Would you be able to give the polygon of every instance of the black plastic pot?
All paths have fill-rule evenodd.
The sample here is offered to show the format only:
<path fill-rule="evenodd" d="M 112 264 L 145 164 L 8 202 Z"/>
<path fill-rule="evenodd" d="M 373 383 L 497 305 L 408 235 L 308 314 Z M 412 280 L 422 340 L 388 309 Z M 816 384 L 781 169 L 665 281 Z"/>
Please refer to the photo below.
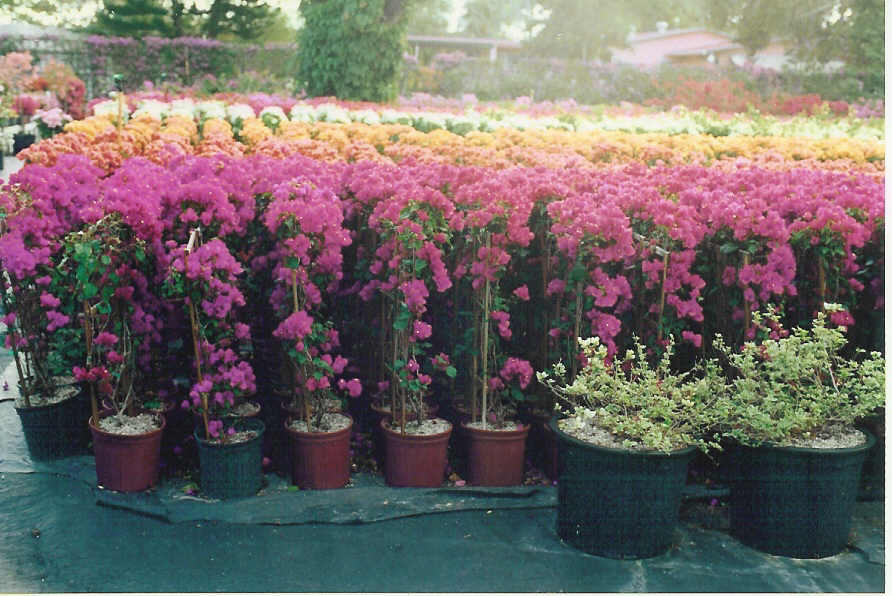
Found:
<path fill-rule="evenodd" d="M 89 397 L 79 387 L 75 387 L 77 391 L 69 398 L 54 404 L 43 406 L 15 408 L 21 422 L 25 439 L 31 457 L 36 460 L 46 460 L 84 453 L 89 442 L 90 434 L 86 423 L 90 415 Z"/>
<path fill-rule="evenodd" d="M 197 429 L 194 435 L 198 446 L 200 465 L 200 485 L 202 494 L 209 497 L 222 499 L 252 496 L 262 488 L 263 481 L 262 464 L 262 446 L 265 427 L 262 421 L 257 418 L 244 418 L 234 424 L 236 431 L 254 431 L 258 434 L 249 441 L 234 443 L 213 443 L 202 439 L 203 429 Z"/>
<path fill-rule="evenodd" d="M 842 449 L 818 449 L 764 446 L 756 447 L 735 446 L 730 454 L 731 468 L 731 532 L 743 543 L 764 552 L 796 558 L 819 558 L 835 555 L 843 550 L 848 540 L 861 471 L 867 453 L 876 439 L 865 431 L 868 440 L 862 446 Z"/>
<path fill-rule="evenodd" d="M 666 454 L 659 452 L 640 452 L 600 447 L 580 441 L 560 430 L 554 417 L 549 423 L 558 441 L 559 463 L 557 533 L 565 541 L 577 548 L 591 554 L 618 559 L 639 559 L 661 555 L 673 545 L 688 464 L 696 450 L 692 447 Z"/>
<path fill-rule="evenodd" d="M 35 142 L 36 138 L 34 134 L 29 134 L 19 133 L 14 136 L 13 155 L 17 155 L 21 151 L 32 145 Z"/>

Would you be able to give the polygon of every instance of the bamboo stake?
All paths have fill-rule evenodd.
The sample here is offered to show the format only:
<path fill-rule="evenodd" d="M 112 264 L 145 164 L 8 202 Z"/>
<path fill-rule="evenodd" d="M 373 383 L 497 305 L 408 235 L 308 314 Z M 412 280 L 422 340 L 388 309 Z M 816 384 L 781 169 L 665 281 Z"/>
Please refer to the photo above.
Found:
<path fill-rule="evenodd" d="M 745 332 L 748 333 L 751 326 L 752 313 L 751 312 L 751 306 L 748 300 L 744 296 L 744 306 L 745 328 Z M 750 257 L 749 253 L 745 252 L 743 254 L 743 267 L 749 266 L 750 262 Z"/>
<path fill-rule="evenodd" d="M 197 378 L 200 384 L 203 380 L 201 368 L 201 362 L 200 345 L 198 336 L 197 319 L 193 302 L 190 299 L 188 306 L 193 343 L 196 362 Z M 187 283 L 188 277 L 188 256 L 194 249 L 199 229 L 196 228 L 191 231 L 189 240 L 184 251 L 184 283 Z M 210 440 L 208 413 L 208 402 L 206 393 L 201 393 L 202 409 L 202 419 L 205 431 L 205 439 Z"/>
<path fill-rule="evenodd" d="M 84 321 L 85 331 L 85 340 L 87 352 L 86 361 L 88 368 L 92 368 L 92 358 L 93 344 L 91 314 L 91 310 L 88 302 L 84 300 L 84 309 L 85 317 Z M 95 389 L 95 382 L 90 380 L 91 406 L 91 415 L 94 426 L 98 427 L 99 421 L 98 406 Z"/>
<path fill-rule="evenodd" d="M 478 376 L 479 364 L 479 355 L 475 350 L 472 354 L 470 391 L 466 393 L 468 401 L 466 405 L 470 407 L 471 411 L 471 419 L 476 421 L 478 414 L 478 403 L 477 399 L 479 378 Z M 480 336 L 480 305 L 478 300 L 475 300 L 472 293 L 473 310 L 474 310 L 473 320 L 474 324 L 473 335 L 473 346 L 479 346 Z"/>
<path fill-rule="evenodd" d="M 307 426 L 307 430 L 311 431 L 310 421 L 311 417 L 309 401 L 303 391 L 300 392 L 301 398 L 301 409 L 304 420 Z M 297 312 L 300 310 L 297 283 L 297 271 L 292 269 L 292 286 L 293 312 Z M 294 383 L 292 387 L 294 392 L 298 394 L 296 385 L 297 377 L 295 374 Z"/>
<path fill-rule="evenodd" d="M 578 350 L 578 339 L 581 328 L 582 306 L 584 299 L 582 293 L 582 282 L 578 280 L 576 287 L 576 300 L 574 318 L 574 333 L 571 339 L 572 345 L 571 351 Z M 577 371 L 578 361 L 577 354 L 574 352 L 571 362 L 571 379 L 575 378 Z"/>
<path fill-rule="evenodd" d="M 401 386 L 400 391 L 400 401 L 401 419 L 402 435 L 406 435 L 406 402 L 407 388 Z M 406 330 L 403 330 L 399 335 L 401 342 L 403 361 L 408 364 L 408 339 Z M 418 417 L 418 422 L 421 423 L 421 411 L 415 413 Z"/>
<path fill-rule="evenodd" d="M 663 317 L 665 306 L 666 292 L 665 287 L 668 267 L 669 253 L 664 251 L 663 258 L 663 265 L 661 286 L 660 303 L 658 325 L 658 341 L 662 341 L 663 331 Z"/>
<path fill-rule="evenodd" d="M 489 331 L 489 325 L 491 293 L 490 280 L 486 278 L 484 288 L 484 301 L 482 325 L 481 360 L 482 376 L 481 419 L 483 426 L 483 430 L 487 429 L 487 419 L 488 376 Z M 490 243 L 491 237 L 487 235 L 486 240 L 487 256 L 489 256 Z"/>
<path fill-rule="evenodd" d="M 488 355 L 489 329 L 490 287 L 489 280 L 486 280 L 484 294 L 484 300 L 481 351 L 481 377 L 482 381 L 481 396 L 481 418 L 483 425 L 483 429 L 486 430 L 487 402 L 487 398 L 488 384 L 487 380 L 488 372 Z"/>
<path fill-rule="evenodd" d="M 548 251 L 544 235 L 540 235 L 538 239 L 543 261 L 541 269 L 541 293 L 543 300 L 547 300 L 546 296 L 548 281 L 550 270 L 550 251 Z M 538 370 L 544 370 L 548 364 L 548 350 L 549 330 L 547 320 L 543 326 L 540 344 L 539 353 Z"/>

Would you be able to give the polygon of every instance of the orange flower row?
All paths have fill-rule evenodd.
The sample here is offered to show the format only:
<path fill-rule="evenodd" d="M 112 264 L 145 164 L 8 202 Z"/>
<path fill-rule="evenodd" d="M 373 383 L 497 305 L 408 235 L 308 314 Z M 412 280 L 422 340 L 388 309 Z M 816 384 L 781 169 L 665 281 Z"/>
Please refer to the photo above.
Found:
<path fill-rule="evenodd" d="M 180 154 L 211 155 L 218 153 L 230 155 L 257 154 L 278 157 L 299 154 L 325 161 L 351 161 L 449 163 L 501 169 L 518 166 L 551 168 L 584 167 L 602 168 L 639 161 L 650 165 L 710 165 L 728 169 L 756 166 L 774 170 L 817 169 L 857 172 L 881 178 L 884 172 L 884 143 L 857 139 L 816 139 L 773 137 L 643 134 L 608 131 L 574 132 L 554 129 L 521 131 L 507 128 L 490 133 L 472 132 L 462 136 L 440 129 L 425 133 L 405 125 L 392 125 L 281 122 L 274 134 L 259 118 L 246 118 L 236 132 L 226 120 L 215 118 L 205 119 L 200 128 L 186 116 L 170 116 L 162 123 L 148 116 L 136 117 L 118 130 L 107 117 L 96 116 L 66 125 L 66 132 L 37 144 L 20 155 L 29 162 L 52 165 L 58 153 L 78 152 L 87 155 L 98 167 L 113 168 L 127 157 L 141 155 L 160 163 Z"/>

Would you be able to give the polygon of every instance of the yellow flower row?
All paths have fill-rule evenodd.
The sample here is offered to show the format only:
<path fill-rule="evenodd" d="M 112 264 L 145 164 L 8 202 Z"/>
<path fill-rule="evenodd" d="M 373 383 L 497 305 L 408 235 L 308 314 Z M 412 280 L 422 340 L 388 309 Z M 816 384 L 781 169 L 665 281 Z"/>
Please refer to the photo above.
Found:
<path fill-rule="evenodd" d="M 206 155 L 221 152 L 229 155 L 260 154 L 282 157 L 299 153 L 321 160 L 399 162 L 410 160 L 422 163 L 447 163 L 495 168 L 519 166 L 555 168 L 576 167 L 606 167 L 631 163 L 656 165 L 708 164 L 725 168 L 754 166 L 784 170 L 803 168 L 861 172 L 877 177 L 884 173 L 884 143 L 848 138 L 832 139 L 733 136 L 717 137 L 705 135 L 648 133 L 640 134 L 612 131 L 575 132 L 555 129 L 522 131 L 506 128 L 491 132 L 472 132 L 462 137 L 442 129 L 426 133 L 404 125 L 369 125 L 356 122 L 347 124 L 282 121 L 274 133 L 258 118 L 246 118 L 237 132 L 224 118 L 206 119 L 200 127 L 188 116 L 171 115 L 162 122 L 146 115 L 128 121 L 117 134 L 111 116 L 96 116 L 67 124 L 64 133 L 42 143 L 67 147 L 64 137 L 68 134 L 78 134 L 92 141 L 127 143 L 120 148 L 128 157 L 138 153 L 162 162 L 172 145 L 176 153 Z M 41 163 L 51 158 L 41 153 Z"/>

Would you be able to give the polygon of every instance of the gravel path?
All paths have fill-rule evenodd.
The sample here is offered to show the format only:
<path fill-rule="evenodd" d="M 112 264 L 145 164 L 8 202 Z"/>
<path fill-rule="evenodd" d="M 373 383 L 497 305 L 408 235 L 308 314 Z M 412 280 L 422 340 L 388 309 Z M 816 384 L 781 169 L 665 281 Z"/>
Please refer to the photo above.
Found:
<path fill-rule="evenodd" d="M 0 179 L 7 181 L 10 175 L 19 170 L 24 164 L 16 157 L 8 155 L 3 155 L 3 168 L 0 172 Z"/>

